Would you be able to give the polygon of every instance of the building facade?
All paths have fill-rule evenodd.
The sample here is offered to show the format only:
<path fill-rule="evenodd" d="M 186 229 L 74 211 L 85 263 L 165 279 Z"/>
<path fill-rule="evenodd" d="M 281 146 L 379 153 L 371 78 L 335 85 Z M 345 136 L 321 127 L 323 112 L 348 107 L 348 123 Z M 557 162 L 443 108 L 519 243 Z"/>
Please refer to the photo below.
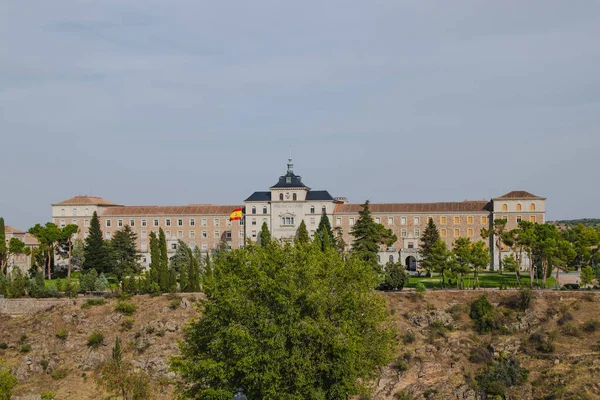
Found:
<path fill-rule="evenodd" d="M 84 239 L 87 234 L 92 213 L 97 211 L 105 239 L 110 239 L 115 232 L 127 225 L 137 234 L 139 250 L 142 254 L 145 265 L 149 264 L 149 234 L 162 228 L 166 235 L 169 251 L 175 252 L 179 239 L 206 252 L 224 245 L 231 248 L 240 248 L 247 240 L 258 241 L 262 224 L 266 223 L 273 237 L 282 240 L 292 240 L 303 219 L 310 235 L 314 236 L 323 212 L 329 217 L 333 229 L 341 231 L 344 241 L 350 246 L 353 239 L 350 233 L 359 216 L 362 204 L 349 204 L 344 197 L 333 197 L 327 190 L 314 190 L 304 184 L 301 177 L 294 173 L 291 158 L 286 173 L 267 191 L 257 191 L 246 198 L 243 205 L 192 204 L 185 206 L 126 206 L 117 204 L 98 197 L 78 196 L 52 205 L 52 220 L 58 225 L 75 224 L 79 226 L 78 239 Z M 514 191 L 490 200 L 467 200 L 459 202 L 415 203 L 392 203 L 370 204 L 373 220 L 392 230 L 399 240 L 390 247 L 381 247 L 379 255 L 380 263 L 401 261 L 410 270 L 416 270 L 419 257 L 420 238 L 431 218 L 437 226 L 441 237 L 450 248 L 457 237 L 468 237 L 473 241 L 484 240 L 481 234 L 483 228 L 489 229 L 496 218 L 507 219 L 507 229 L 512 229 L 522 220 L 540 223 L 545 223 L 545 199 L 524 191 Z M 493 236 L 486 240 L 492 256 L 491 268 L 496 268 L 498 263 Z M 244 211 L 244 219 L 230 222 L 229 217 L 233 210 L 242 207 Z"/>
<path fill-rule="evenodd" d="M 15 267 L 20 268 L 23 272 L 27 272 L 31 265 L 31 260 L 32 256 L 31 253 L 33 249 L 39 246 L 37 239 L 27 232 L 19 230 L 10 226 L 5 226 L 4 230 L 7 249 L 10 241 L 13 237 L 18 239 L 28 247 L 30 251 L 30 255 L 22 254 L 9 254 L 6 265 L 8 271 Z"/>

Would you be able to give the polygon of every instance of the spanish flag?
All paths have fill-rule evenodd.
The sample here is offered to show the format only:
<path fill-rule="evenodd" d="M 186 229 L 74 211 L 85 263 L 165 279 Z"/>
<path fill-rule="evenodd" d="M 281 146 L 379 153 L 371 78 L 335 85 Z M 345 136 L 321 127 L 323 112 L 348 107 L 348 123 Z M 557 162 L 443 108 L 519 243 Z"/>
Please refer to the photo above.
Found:
<path fill-rule="evenodd" d="M 233 210 L 230 215 L 230 221 L 241 220 L 242 218 L 242 208 L 237 208 Z"/>

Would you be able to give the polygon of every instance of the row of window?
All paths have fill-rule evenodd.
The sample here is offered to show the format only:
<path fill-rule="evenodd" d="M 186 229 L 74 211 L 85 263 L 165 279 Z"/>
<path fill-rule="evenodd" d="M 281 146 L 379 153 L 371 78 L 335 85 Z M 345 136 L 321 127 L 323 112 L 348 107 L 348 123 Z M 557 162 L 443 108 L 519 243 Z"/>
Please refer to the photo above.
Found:
<path fill-rule="evenodd" d="M 183 231 L 177 231 L 176 235 L 171 238 L 171 231 L 167 230 L 165 234 L 166 239 L 176 238 L 179 239 L 183 239 L 184 235 Z M 149 238 L 147 233 L 144 229 L 141 233 L 140 238 L 143 240 Z M 221 238 L 221 232 L 217 230 L 212 233 L 215 239 Z M 190 230 L 188 234 L 190 239 L 196 239 L 196 232 Z M 232 238 L 232 231 L 224 231 L 225 238 L 230 239 Z M 200 234 L 202 238 L 208 238 L 208 232 L 202 230 Z M 105 239 L 111 239 L 112 234 L 109 230 L 105 234 Z M 244 232 L 239 230 L 239 238 L 244 238 Z"/>
<path fill-rule="evenodd" d="M 535 211 L 536 209 L 536 207 L 534 203 L 531 203 L 529 206 L 529 210 L 531 211 Z M 503 205 L 502 203 L 502 211 L 508 211 L 508 206 L 505 202 Z M 516 207 L 516 211 L 522 211 L 522 205 L 519 203 L 517 203 Z"/>
<path fill-rule="evenodd" d="M 456 226 L 461 223 L 461 216 L 455 216 L 451 218 Z M 441 216 L 440 219 L 440 225 L 446 225 L 449 219 L 445 216 Z M 474 216 L 466 216 L 467 224 L 474 224 L 475 218 Z M 421 216 L 414 216 L 413 219 L 414 225 L 420 225 Z M 480 222 L 484 225 L 488 223 L 488 216 L 480 216 Z M 400 217 L 400 225 L 407 225 L 408 217 Z M 394 217 L 387 217 L 387 225 L 394 225 Z M 336 217 L 336 225 L 342 225 L 342 217 Z M 349 217 L 349 223 L 351 226 L 355 224 L 355 217 Z M 377 223 L 382 223 L 382 217 L 375 217 L 374 220 Z M 434 218 L 432 217 L 427 217 L 428 222 Z"/>
<path fill-rule="evenodd" d="M 72 211 L 72 216 L 76 216 L 78 215 L 78 211 L 77 208 L 73 208 Z M 63 207 L 60 212 L 61 217 L 66 215 L 66 211 Z M 87 216 L 90 215 L 88 207 L 87 209 L 86 207 L 83 214 Z"/>
<path fill-rule="evenodd" d="M 310 212 L 311 214 L 315 214 L 316 213 L 316 209 L 314 205 L 311 205 L 310 208 Z M 255 215 L 256 213 L 257 215 L 257 207 L 253 206 L 251 209 L 251 214 Z M 268 209 L 267 206 L 263 206 L 262 210 L 262 214 L 266 214 L 268 213 Z M 326 213 L 327 209 L 326 210 L 326 206 L 322 206 L 321 211 L 321 213 Z M 281 194 L 280 197 L 284 195 L 282 194 Z M 294 196 L 296 196 L 295 193 Z"/>
<path fill-rule="evenodd" d="M 164 220 L 164 226 L 173 226 L 172 223 L 173 222 L 178 226 L 184 226 L 184 219 L 180 218 L 173 221 L 169 217 Z M 135 219 L 131 219 L 127 221 L 122 219 L 117 219 L 117 227 L 123 227 L 125 223 L 129 222 L 129 226 L 135 227 L 136 223 Z M 188 223 L 189 226 L 196 226 L 196 222 L 195 218 L 189 218 Z M 213 226 L 220 226 L 220 218 L 213 218 Z M 204 217 L 201 221 L 201 226 L 208 226 L 208 219 Z M 160 219 L 153 219 L 152 222 L 153 226 L 160 226 Z M 145 219 L 142 219 L 140 222 L 143 227 L 147 226 L 149 222 Z M 106 227 L 112 227 L 112 220 L 108 219 L 105 222 Z M 231 226 L 232 222 L 228 219 L 226 221 L 226 225 Z M 240 220 L 240 225 L 243 225 L 243 220 Z M 85 222 L 89 220 L 84 221 L 84 226 L 87 226 Z"/>

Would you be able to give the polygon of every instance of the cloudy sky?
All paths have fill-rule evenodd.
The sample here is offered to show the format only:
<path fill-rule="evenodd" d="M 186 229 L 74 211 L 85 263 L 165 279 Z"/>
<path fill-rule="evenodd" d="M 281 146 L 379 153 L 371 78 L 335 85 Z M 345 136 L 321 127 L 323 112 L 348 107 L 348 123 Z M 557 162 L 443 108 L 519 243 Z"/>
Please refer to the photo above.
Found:
<path fill-rule="evenodd" d="M 600 2 L 591 0 L 463 1 L 392 0 L 388 1 L 237 0 L 233 1 L 135 0 L 4 0 L 0 8 L 0 211 L 7 224 L 23 229 L 51 218 L 50 204 L 76 195 L 94 194 L 124 205 L 182 205 L 192 203 L 239 204 L 253 191 L 268 189 L 285 170 L 290 145 L 293 149 L 295 170 L 311 188 L 329 190 L 333 196 L 347 196 L 351 202 L 425 202 L 488 199 L 512 190 L 525 190 L 548 198 L 548 219 L 599 217 L 600 92 Z"/>

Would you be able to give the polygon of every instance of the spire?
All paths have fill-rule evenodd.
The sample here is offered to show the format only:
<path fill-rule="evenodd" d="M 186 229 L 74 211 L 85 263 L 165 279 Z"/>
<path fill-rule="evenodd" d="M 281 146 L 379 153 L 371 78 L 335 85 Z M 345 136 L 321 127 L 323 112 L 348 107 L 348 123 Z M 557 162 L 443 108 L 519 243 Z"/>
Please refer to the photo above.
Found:
<path fill-rule="evenodd" d="M 287 163 L 288 171 L 287 169 L 288 174 L 293 174 L 293 170 L 292 155 L 292 150 L 290 145 L 290 152 L 288 160 L 288 165 Z"/>

